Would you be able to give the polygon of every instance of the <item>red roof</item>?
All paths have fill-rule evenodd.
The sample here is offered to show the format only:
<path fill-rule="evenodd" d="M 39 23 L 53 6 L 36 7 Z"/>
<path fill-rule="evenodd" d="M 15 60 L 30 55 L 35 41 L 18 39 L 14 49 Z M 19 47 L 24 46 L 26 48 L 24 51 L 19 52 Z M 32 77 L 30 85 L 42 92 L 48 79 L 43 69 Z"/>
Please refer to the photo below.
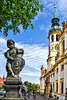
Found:
<path fill-rule="evenodd" d="M 44 70 L 44 75 L 47 71 L 48 70 Z"/>
<path fill-rule="evenodd" d="M 40 85 L 38 84 L 36 84 L 39 89 L 40 87 Z"/>
<path fill-rule="evenodd" d="M 4 81 L 0 76 L 0 82 L 4 82 Z"/>
<path fill-rule="evenodd" d="M 4 85 L 4 83 L 0 83 L 0 85 Z"/>

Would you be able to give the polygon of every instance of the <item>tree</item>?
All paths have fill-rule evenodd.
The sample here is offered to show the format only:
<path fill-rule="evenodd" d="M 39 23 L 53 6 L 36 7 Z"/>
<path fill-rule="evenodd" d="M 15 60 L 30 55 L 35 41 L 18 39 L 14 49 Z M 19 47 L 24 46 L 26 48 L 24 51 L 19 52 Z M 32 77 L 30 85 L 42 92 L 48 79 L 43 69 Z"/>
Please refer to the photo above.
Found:
<path fill-rule="evenodd" d="M 37 85 L 33 84 L 29 82 L 28 85 L 27 83 L 28 89 L 29 91 L 33 91 L 34 92 L 38 90 L 38 89 Z"/>
<path fill-rule="evenodd" d="M 31 91 L 32 91 L 32 83 L 28 82 L 27 87 L 28 85 L 28 90 Z"/>
<path fill-rule="evenodd" d="M 32 87 L 33 92 L 37 92 L 38 88 L 37 85 L 33 84 L 32 85 L 33 89 Z"/>
<path fill-rule="evenodd" d="M 43 11 L 43 5 L 41 4 L 39 4 L 39 0 L 0 0 L 0 31 L 1 33 L 3 29 L 3 33 L 6 37 L 8 34 L 8 30 L 13 30 L 14 34 L 18 33 L 16 32 L 20 33 L 19 25 L 23 25 L 22 26 L 23 29 L 27 29 L 29 25 L 33 30 L 34 26 L 31 24 L 31 20 L 35 18 L 35 17 L 38 13 L 39 9 L 41 11 Z"/>

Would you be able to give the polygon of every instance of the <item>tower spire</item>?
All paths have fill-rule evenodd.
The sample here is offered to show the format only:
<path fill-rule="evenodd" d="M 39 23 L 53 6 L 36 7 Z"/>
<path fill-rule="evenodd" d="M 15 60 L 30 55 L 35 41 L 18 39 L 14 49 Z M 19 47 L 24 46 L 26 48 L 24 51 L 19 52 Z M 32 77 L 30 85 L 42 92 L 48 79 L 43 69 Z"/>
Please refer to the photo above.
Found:
<path fill-rule="evenodd" d="M 62 30 L 60 26 L 59 25 L 59 19 L 56 14 L 56 2 L 54 2 L 54 16 L 51 21 L 52 25 L 50 31 L 49 29 L 49 34 L 53 33 L 54 32 L 62 32 Z"/>
<path fill-rule="evenodd" d="M 57 18 L 56 11 L 56 2 L 54 2 L 54 18 Z"/>

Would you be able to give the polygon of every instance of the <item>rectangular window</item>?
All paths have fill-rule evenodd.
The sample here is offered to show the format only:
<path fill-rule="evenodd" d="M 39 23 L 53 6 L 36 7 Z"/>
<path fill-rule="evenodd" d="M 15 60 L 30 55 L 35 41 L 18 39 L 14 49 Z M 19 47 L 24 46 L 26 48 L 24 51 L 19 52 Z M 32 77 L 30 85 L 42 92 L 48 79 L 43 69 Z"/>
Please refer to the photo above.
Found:
<path fill-rule="evenodd" d="M 53 78 L 55 75 L 55 73 L 53 73 Z"/>
<path fill-rule="evenodd" d="M 52 35 L 52 43 L 54 40 L 54 35 Z"/>
<path fill-rule="evenodd" d="M 65 70 L 64 69 L 64 65 L 61 65 L 61 71 Z"/>
<path fill-rule="evenodd" d="M 63 82 L 61 83 L 62 85 L 62 89 L 61 93 L 63 93 Z"/>
<path fill-rule="evenodd" d="M 52 75 L 51 73 L 51 77 L 52 79 Z"/>
<path fill-rule="evenodd" d="M 56 82 L 56 92 L 58 92 L 58 82 Z"/>
<path fill-rule="evenodd" d="M 56 73 L 58 73 L 58 67 L 56 70 Z"/>
<path fill-rule="evenodd" d="M 65 41 L 63 39 L 63 54 L 65 51 Z"/>
<path fill-rule="evenodd" d="M 58 41 L 58 33 L 56 36 L 56 41 Z"/>
<path fill-rule="evenodd" d="M 65 40 L 62 40 L 61 45 L 61 54 L 63 55 L 65 52 Z"/>
<path fill-rule="evenodd" d="M 53 92 L 54 90 L 54 82 L 53 84 Z"/>
<path fill-rule="evenodd" d="M 64 84 L 62 80 L 60 83 L 60 90 L 62 94 L 64 91 Z"/>

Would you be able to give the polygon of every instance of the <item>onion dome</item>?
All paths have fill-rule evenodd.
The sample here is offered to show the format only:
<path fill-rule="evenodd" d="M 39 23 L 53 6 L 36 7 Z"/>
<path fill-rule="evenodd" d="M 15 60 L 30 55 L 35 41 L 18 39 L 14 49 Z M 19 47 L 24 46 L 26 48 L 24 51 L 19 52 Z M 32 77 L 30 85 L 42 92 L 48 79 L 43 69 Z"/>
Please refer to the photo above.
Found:
<path fill-rule="evenodd" d="M 62 29 L 59 25 L 59 19 L 56 14 L 56 4 L 54 7 L 54 16 L 51 22 L 52 22 L 52 25 L 49 31 L 49 35 L 50 34 L 54 32 L 62 32 Z"/>

